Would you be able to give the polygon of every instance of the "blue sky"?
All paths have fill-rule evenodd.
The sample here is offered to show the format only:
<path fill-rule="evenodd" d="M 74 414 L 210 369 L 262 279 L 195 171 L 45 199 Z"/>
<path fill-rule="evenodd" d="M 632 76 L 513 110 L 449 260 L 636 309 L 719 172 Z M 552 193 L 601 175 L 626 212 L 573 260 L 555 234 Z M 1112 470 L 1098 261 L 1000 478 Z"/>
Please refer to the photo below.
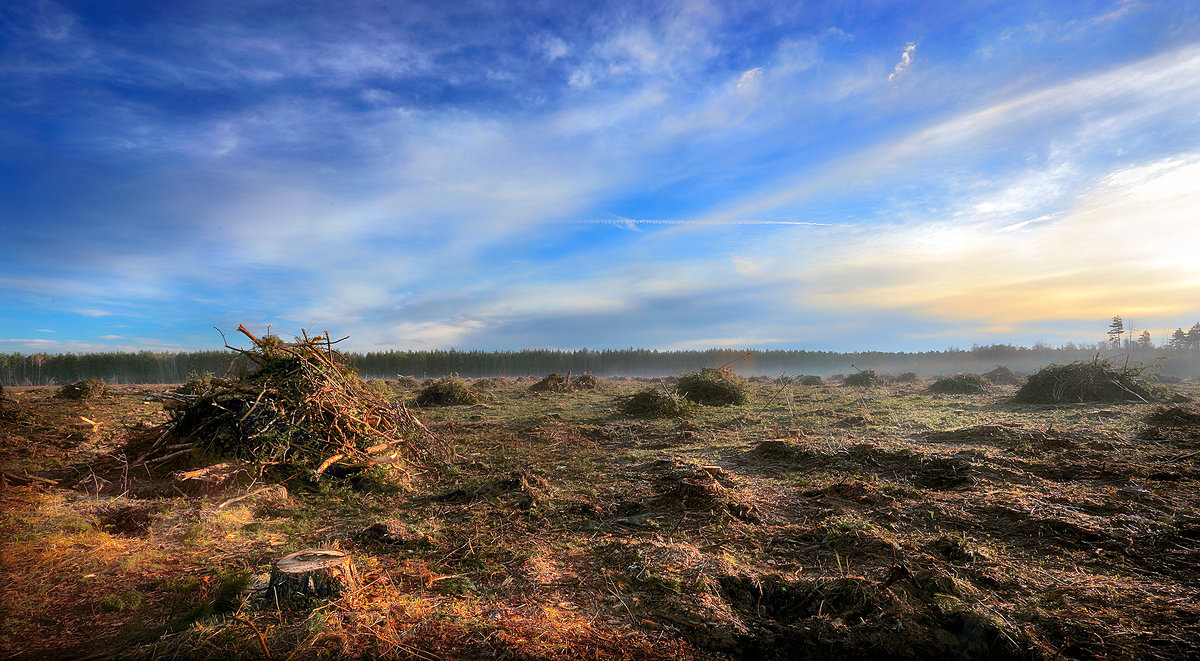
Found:
<path fill-rule="evenodd" d="M 349 348 L 769 348 L 922 350 L 979 343 L 1096 341 L 1115 313 L 1156 336 L 1200 319 L 1200 6 L 1190 1 L 1137 2 L 521 3 L 241 2 L 7 2 L 0 15 L 0 352 L 219 348 L 215 326 L 350 334 Z"/>

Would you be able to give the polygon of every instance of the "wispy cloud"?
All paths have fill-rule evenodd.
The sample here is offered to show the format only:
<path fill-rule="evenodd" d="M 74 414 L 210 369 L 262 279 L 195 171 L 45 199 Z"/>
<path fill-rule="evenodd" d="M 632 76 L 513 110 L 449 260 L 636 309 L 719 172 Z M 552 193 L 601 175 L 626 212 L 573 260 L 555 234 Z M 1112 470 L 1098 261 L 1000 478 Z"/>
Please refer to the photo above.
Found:
<path fill-rule="evenodd" d="M 894 67 L 892 71 L 888 76 L 888 80 L 892 81 L 907 72 L 912 63 L 914 54 L 917 46 L 914 42 L 908 42 L 901 54 L 900 60 Z"/>
<path fill-rule="evenodd" d="M 19 320 L 11 335 L 33 335 L 40 327 L 104 347 L 204 332 L 231 319 L 343 328 L 362 346 L 693 345 L 705 342 L 802 342 L 829 334 L 866 340 L 882 318 L 905 318 L 914 338 L 958 332 L 1014 332 L 1054 311 L 1079 316 L 1125 301 L 1146 314 L 1188 314 L 1135 282 L 1118 282 L 1105 291 L 1083 286 L 1101 270 L 1043 244 L 1067 241 L 1190 297 L 1184 259 L 1114 233 L 1129 221 L 1121 196 L 1135 199 L 1149 226 L 1192 238 L 1180 221 L 1196 200 L 1155 189 L 1153 181 L 1193 176 L 1200 96 L 1200 49 L 1158 13 L 1128 4 L 1095 11 L 981 12 L 969 44 L 948 38 L 957 16 L 913 6 L 878 24 L 810 5 L 738 6 L 685 0 L 643 7 L 514 6 L 497 11 L 473 4 L 413 6 L 399 13 L 354 4 L 337 13 L 306 5 L 284 15 L 254 4 L 232 12 L 175 4 L 153 14 L 125 8 L 119 34 L 81 9 L 49 3 L 4 10 L 0 37 L 11 45 L 0 68 L 0 82 L 15 92 L 0 108 L 0 157 L 13 177 L 3 183 L 14 240 L 0 247 L 0 304 Z M 1089 238 L 1087 226 L 1138 257 L 1127 259 Z M 918 36 L 896 58 L 896 33 Z M 998 322 L 973 296 L 1012 317 Z M 130 319 L 154 327 L 131 331 L 114 323 Z"/>

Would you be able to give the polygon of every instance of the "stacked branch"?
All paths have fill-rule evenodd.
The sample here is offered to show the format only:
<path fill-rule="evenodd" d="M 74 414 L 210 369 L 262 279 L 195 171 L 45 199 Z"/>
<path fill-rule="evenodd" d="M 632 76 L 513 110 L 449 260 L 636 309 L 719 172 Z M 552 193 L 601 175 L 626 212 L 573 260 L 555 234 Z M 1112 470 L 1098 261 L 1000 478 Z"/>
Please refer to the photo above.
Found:
<path fill-rule="evenodd" d="M 1013 401 L 1020 403 L 1039 404 L 1057 404 L 1087 402 L 1151 401 L 1159 398 L 1159 393 L 1141 377 L 1142 367 L 1116 367 L 1106 360 L 1101 360 L 1097 357 L 1094 361 L 1050 365 L 1029 376 L 1024 384 L 1013 397 Z"/>
<path fill-rule="evenodd" d="M 334 348 L 328 334 L 311 338 L 305 333 L 290 344 L 271 334 L 258 338 L 242 325 L 238 330 L 254 344 L 250 350 L 225 345 L 247 359 L 253 366 L 234 378 L 208 378 L 194 380 L 181 389 L 161 396 L 171 419 L 158 442 L 171 435 L 209 456 L 257 462 L 265 466 L 280 465 L 310 469 L 316 478 L 337 464 L 344 469 L 359 469 L 378 464 L 395 464 L 405 460 L 419 462 L 423 451 L 416 441 L 425 428 L 401 403 L 393 403 L 378 392 L 367 387 L 346 363 L 346 357 Z"/>

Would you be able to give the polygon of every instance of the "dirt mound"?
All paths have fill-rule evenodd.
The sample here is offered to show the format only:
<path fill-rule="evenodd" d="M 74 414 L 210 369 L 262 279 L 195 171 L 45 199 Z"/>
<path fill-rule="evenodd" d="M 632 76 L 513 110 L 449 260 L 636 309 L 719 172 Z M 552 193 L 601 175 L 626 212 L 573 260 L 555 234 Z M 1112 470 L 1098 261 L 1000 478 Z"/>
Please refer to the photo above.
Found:
<path fill-rule="evenodd" d="M 935 490 L 949 490 L 964 486 L 974 481 L 974 467 L 972 461 L 962 453 L 950 456 L 929 455 L 919 454 L 910 450 L 887 450 L 870 443 L 861 443 L 846 447 L 843 451 L 847 458 L 865 468 L 886 474 L 907 475 L 913 486 Z"/>
<path fill-rule="evenodd" d="M 738 484 L 732 474 L 719 466 L 699 466 L 675 461 L 671 462 L 657 462 L 654 466 L 662 471 L 659 479 L 661 483 L 659 496 L 651 504 L 656 507 L 677 506 L 690 511 L 724 511 L 737 518 L 750 523 L 761 522 L 760 514 L 756 503 L 746 500 L 736 488 Z"/>
<path fill-rule="evenodd" d="M 542 477 L 523 471 L 513 471 L 508 476 L 500 477 L 444 492 L 431 498 L 435 502 L 454 504 L 467 504 L 479 500 L 499 498 L 511 495 L 515 500 L 515 505 L 522 509 L 529 510 L 545 500 L 545 493 L 549 486 L 548 482 Z"/>
<path fill-rule="evenodd" d="M 695 405 L 691 402 L 674 393 L 666 393 L 652 389 L 647 389 L 631 395 L 618 398 L 618 410 L 626 416 L 641 418 L 662 418 L 683 417 L 691 413 Z"/>
<path fill-rule="evenodd" d="M 790 439 L 782 438 L 765 440 L 759 443 L 756 447 L 749 451 L 750 455 L 762 459 L 777 461 L 797 461 L 815 459 L 818 455 L 810 449 Z"/>
<path fill-rule="evenodd" d="M 415 399 L 415 403 L 419 406 L 437 406 L 468 405 L 477 403 L 479 399 L 477 393 L 471 390 L 463 380 L 455 376 L 451 376 L 437 380 L 424 386 Z"/>
<path fill-rule="evenodd" d="M 1029 376 L 1026 382 L 1013 397 L 1013 402 L 1031 404 L 1060 404 L 1086 402 L 1148 401 L 1156 399 L 1158 395 L 1148 382 L 1140 376 L 1141 370 L 1137 368 L 1116 368 L 1107 361 L 1094 360 L 1052 365 L 1048 366 Z"/>
<path fill-rule="evenodd" d="M 705 368 L 700 371 L 686 374 L 678 378 L 677 387 L 679 394 L 690 401 L 707 406 L 743 405 L 747 400 L 747 387 L 744 379 L 735 375 L 728 369 Z"/>
<path fill-rule="evenodd" d="M 856 387 L 874 387 L 879 385 L 883 381 L 874 370 L 864 370 L 853 374 L 849 375 L 842 379 L 842 385 Z"/>
<path fill-rule="evenodd" d="M 996 368 L 981 375 L 993 384 L 998 385 L 1020 385 L 1020 379 L 1012 370 L 1005 366 L 997 366 Z"/>
<path fill-rule="evenodd" d="M 1158 406 L 1145 418 L 1147 423 L 1159 426 L 1176 427 L 1187 427 L 1200 425 L 1200 408 L 1194 405 L 1180 405 L 1168 406 L 1162 405 Z"/>
<path fill-rule="evenodd" d="M 414 431 L 424 428 L 402 405 L 395 407 L 383 395 L 365 385 L 347 364 L 346 357 L 334 349 L 328 337 L 309 338 L 307 334 L 290 344 L 271 334 L 258 338 L 240 325 L 239 330 L 255 344 L 249 351 L 227 346 L 243 355 L 254 367 L 232 379 L 209 379 L 205 384 L 162 394 L 170 419 L 155 445 L 172 436 L 185 442 L 172 445 L 180 452 L 194 450 L 209 458 L 227 458 L 260 463 L 265 466 L 288 466 L 312 471 L 315 478 L 337 464 L 340 472 L 400 461 L 396 453 L 404 452 L 414 459 L 421 452 L 411 440 Z"/>
<path fill-rule="evenodd" d="M 137 537 L 147 536 L 150 531 L 153 515 L 160 510 L 161 506 L 157 503 L 132 502 L 124 505 L 110 505 L 100 508 L 96 513 L 96 519 L 99 527 L 110 534 Z"/>
<path fill-rule="evenodd" d="M 939 379 L 928 387 L 931 392 L 942 394 L 975 394 L 987 392 L 991 383 L 983 377 L 977 374 L 963 372 L 950 377 Z"/>
<path fill-rule="evenodd" d="M 107 393 L 108 387 L 103 381 L 93 379 L 89 379 L 66 385 L 59 389 L 55 396 L 58 398 L 78 400 L 87 400 L 96 399 L 102 397 Z"/>
<path fill-rule="evenodd" d="M 931 432 L 924 435 L 925 439 L 931 441 L 942 441 L 986 443 L 1045 442 L 1048 434 L 1039 430 L 1025 428 L 1017 425 L 997 424 L 982 425 Z"/>
<path fill-rule="evenodd" d="M 796 650 L 820 650 L 820 658 L 951 659 L 1026 659 L 1032 657 L 1033 647 L 1022 637 L 1000 629 L 993 619 L 968 609 L 946 610 L 937 603 L 955 598 L 956 588 L 952 578 L 925 571 L 914 573 L 899 565 L 888 580 L 878 582 L 861 576 L 792 580 L 776 576 L 720 576 L 719 594 L 742 625 L 725 651 L 738 658 L 773 659 L 795 658 Z"/>

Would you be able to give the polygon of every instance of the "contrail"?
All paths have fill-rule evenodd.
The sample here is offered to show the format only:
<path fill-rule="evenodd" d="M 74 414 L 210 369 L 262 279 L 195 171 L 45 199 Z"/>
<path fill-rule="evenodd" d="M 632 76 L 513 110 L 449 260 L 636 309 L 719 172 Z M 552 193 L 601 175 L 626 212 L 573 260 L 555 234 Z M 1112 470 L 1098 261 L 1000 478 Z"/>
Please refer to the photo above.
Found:
<path fill-rule="evenodd" d="M 831 223 L 824 223 L 800 221 L 739 219 L 727 220 L 668 219 L 634 219 L 618 218 L 616 219 L 588 219 L 568 221 L 563 221 L 568 224 L 595 224 L 628 225 L 644 224 L 651 225 L 780 225 L 803 226 L 831 226 Z"/>

